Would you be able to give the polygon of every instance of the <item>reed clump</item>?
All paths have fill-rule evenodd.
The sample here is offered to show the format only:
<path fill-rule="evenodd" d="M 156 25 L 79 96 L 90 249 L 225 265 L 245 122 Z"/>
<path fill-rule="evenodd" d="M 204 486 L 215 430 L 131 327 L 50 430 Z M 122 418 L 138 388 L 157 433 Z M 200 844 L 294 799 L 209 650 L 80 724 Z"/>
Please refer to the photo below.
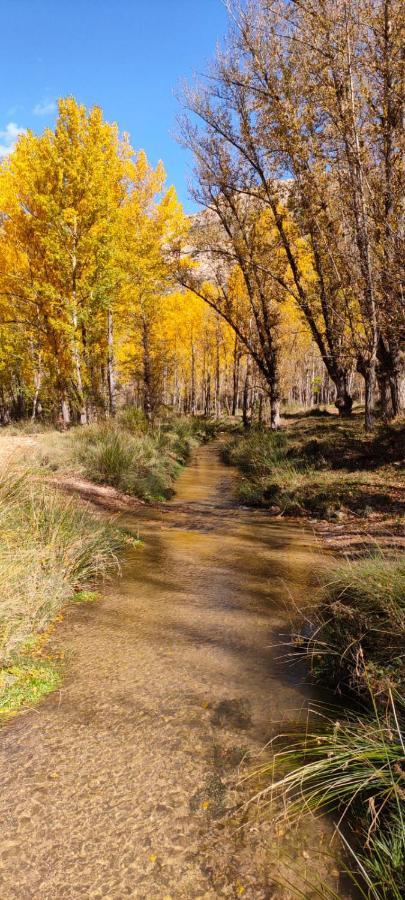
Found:
<path fill-rule="evenodd" d="M 404 639 L 405 635 L 405 561 L 402 555 L 378 551 L 372 555 L 342 562 L 332 567 L 321 588 L 320 601 L 314 616 L 315 623 L 313 632 L 307 643 L 307 652 L 311 659 L 312 669 L 319 679 L 327 679 L 336 691 L 353 693 L 360 698 L 368 699 L 370 691 L 377 697 L 380 705 L 386 703 L 390 691 L 405 693 Z"/>
<path fill-rule="evenodd" d="M 391 694 L 390 701 L 382 713 L 370 695 L 372 710 L 368 713 L 357 714 L 339 711 L 327 713 L 318 706 L 310 709 L 310 724 L 306 729 L 279 735 L 273 746 L 273 758 L 253 774 L 268 783 L 253 799 L 263 811 L 271 810 L 275 819 L 297 824 L 304 816 L 334 812 L 337 832 L 347 854 L 344 870 L 358 889 L 359 895 L 377 900 L 401 900 L 405 884 L 405 849 L 404 806 L 405 754 L 404 741 L 405 707 L 403 697 Z M 332 896 L 331 892 L 316 889 L 315 896 Z"/>

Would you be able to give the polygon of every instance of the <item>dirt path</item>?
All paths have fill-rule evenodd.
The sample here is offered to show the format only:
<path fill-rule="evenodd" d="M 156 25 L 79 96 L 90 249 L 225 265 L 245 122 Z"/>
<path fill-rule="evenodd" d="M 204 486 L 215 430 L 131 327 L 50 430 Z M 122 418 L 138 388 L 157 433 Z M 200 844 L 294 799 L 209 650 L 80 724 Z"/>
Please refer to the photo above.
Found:
<path fill-rule="evenodd" d="M 0 900 L 75 900 L 79 898 L 144 898 L 150 900 L 229 897 L 264 898 L 287 896 L 273 885 L 279 861 L 291 860 L 313 876 L 316 854 L 328 837 L 328 828 L 319 824 L 281 836 L 251 815 L 245 828 L 240 828 L 240 814 L 232 812 L 248 793 L 239 783 L 242 757 L 257 752 L 272 733 L 272 721 L 294 717 L 309 695 L 296 670 L 281 670 L 274 645 L 285 627 L 287 605 L 306 598 L 314 565 L 322 562 L 307 530 L 267 518 L 265 514 L 234 507 L 230 496 L 234 474 L 220 463 L 215 447 L 202 447 L 179 481 L 177 498 L 159 511 L 144 507 L 126 517 L 128 526 L 141 532 L 145 543 L 128 556 L 121 581 L 108 589 L 101 603 L 69 609 L 56 641 L 68 651 L 67 675 L 62 690 L 0 731 Z M 326 869 L 335 869 L 330 857 Z"/>

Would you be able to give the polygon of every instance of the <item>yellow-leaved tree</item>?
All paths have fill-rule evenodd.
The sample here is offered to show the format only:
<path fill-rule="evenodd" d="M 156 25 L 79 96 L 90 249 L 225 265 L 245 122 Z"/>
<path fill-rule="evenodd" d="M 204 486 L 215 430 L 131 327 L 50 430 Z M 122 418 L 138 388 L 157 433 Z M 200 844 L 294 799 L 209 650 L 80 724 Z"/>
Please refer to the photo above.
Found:
<path fill-rule="evenodd" d="M 164 189 L 165 175 L 161 162 L 155 169 L 149 165 L 145 153 L 141 151 L 127 163 L 127 191 L 125 201 L 121 208 L 119 258 L 121 272 L 120 295 L 117 309 L 116 326 L 119 342 L 119 367 L 127 381 L 132 371 L 132 377 L 142 385 L 142 405 L 146 417 L 150 422 L 161 399 L 163 377 L 169 364 L 170 350 L 165 325 L 165 308 L 168 297 L 175 287 L 175 269 L 174 262 L 177 258 L 178 247 L 184 241 L 188 227 L 187 220 L 173 188 Z"/>
<path fill-rule="evenodd" d="M 24 328 L 35 376 L 34 401 L 45 377 L 49 399 L 58 401 L 64 421 L 69 421 L 71 414 L 82 423 L 87 421 L 89 403 L 102 404 L 104 389 L 101 360 L 108 342 L 108 310 L 118 283 L 116 260 L 117 225 L 120 207 L 125 195 L 124 163 L 128 153 L 125 141 L 120 141 L 117 128 L 104 122 L 101 110 L 97 106 L 88 111 L 71 97 L 59 102 L 59 112 L 55 130 L 46 129 L 40 137 L 28 132 L 20 138 L 14 152 L 0 170 L 0 201 L 2 213 L 0 240 L 0 270 L 2 303 L 12 310 L 11 319 Z"/>

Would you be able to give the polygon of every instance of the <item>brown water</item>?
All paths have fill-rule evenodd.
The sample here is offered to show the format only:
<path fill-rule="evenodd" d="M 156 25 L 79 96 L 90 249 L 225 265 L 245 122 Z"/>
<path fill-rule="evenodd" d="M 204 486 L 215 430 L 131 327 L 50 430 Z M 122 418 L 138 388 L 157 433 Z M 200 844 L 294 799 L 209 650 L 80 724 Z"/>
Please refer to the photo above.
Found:
<path fill-rule="evenodd" d="M 150 900 L 229 897 L 264 898 L 289 895 L 273 887 L 279 858 L 298 860 L 302 873 L 313 871 L 317 849 L 328 840 L 328 827 L 317 824 L 284 835 L 273 833 L 271 823 L 259 824 L 250 812 L 245 828 L 240 828 L 240 813 L 231 813 L 252 789 L 240 784 L 245 752 L 256 753 L 272 733 L 274 720 L 293 718 L 309 696 L 298 669 L 284 670 L 276 660 L 280 651 L 273 646 L 283 632 L 292 601 L 303 602 L 309 596 L 313 570 L 322 560 L 310 534 L 302 527 L 270 519 L 263 513 L 238 508 L 231 497 L 235 474 L 221 464 L 215 445 L 199 448 L 193 461 L 179 478 L 176 499 L 159 509 L 145 508 L 125 523 L 143 534 L 144 544 L 130 553 L 121 579 L 108 589 L 101 603 L 69 609 L 56 640 L 69 651 L 68 673 L 63 688 L 0 732 L 1 837 L 0 844 L 0 900 L 66 900 L 72 898 L 146 898 Z"/>

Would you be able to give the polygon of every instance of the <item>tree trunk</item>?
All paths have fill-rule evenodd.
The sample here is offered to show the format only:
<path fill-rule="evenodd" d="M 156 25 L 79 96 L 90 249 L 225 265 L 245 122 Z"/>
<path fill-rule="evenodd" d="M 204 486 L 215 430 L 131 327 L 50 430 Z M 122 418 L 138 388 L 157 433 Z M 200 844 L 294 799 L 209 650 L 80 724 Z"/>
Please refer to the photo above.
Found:
<path fill-rule="evenodd" d="M 238 403 L 239 381 L 239 375 L 240 355 L 238 345 L 238 339 L 236 335 L 235 338 L 233 360 L 233 382 L 232 405 L 232 416 L 236 416 Z"/>
<path fill-rule="evenodd" d="M 73 348 L 72 346 L 73 359 L 76 372 L 76 388 L 79 405 L 79 420 L 82 425 L 87 424 L 87 413 L 84 398 L 81 363 L 81 357 L 78 343 L 77 342 L 78 318 L 77 311 L 77 255 L 76 251 L 77 243 L 77 221 L 75 221 L 73 231 L 72 269 L 72 292 L 73 306 L 72 313 L 73 335 Z"/>
<path fill-rule="evenodd" d="M 377 375 L 380 403 L 380 407 L 382 419 L 386 422 L 392 418 L 392 409 L 390 385 L 390 381 L 386 373 L 383 372 Z"/>
<path fill-rule="evenodd" d="M 195 349 L 194 342 L 192 339 L 191 346 L 191 380 L 190 403 L 190 412 L 193 417 L 196 413 L 196 376 L 195 353 Z"/>
<path fill-rule="evenodd" d="M 277 359 L 275 359 L 273 365 L 271 373 L 271 379 L 269 395 L 270 395 L 270 428 L 274 431 L 279 430 L 280 426 L 280 398 L 279 381 L 277 363 Z"/>
<path fill-rule="evenodd" d="M 206 377 L 205 397 L 204 408 L 204 413 L 207 417 L 210 413 L 211 399 L 211 382 L 210 373 L 208 373 Z"/>
<path fill-rule="evenodd" d="M 32 421 L 35 421 L 38 408 L 38 402 L 42 379 L 42 373 L 39 367 L 35 372 L 34 379 L 35 391 L 33 399 L 32 411 L 31 418 Z"/>
<path fill-rule="evenodd" d="M 353 401 L 348 388 L 348 372 L 343 372 L 332 378 L 336 387 L 336 394 L 335 405 L 338 410 L 339 416 L 346 417 L 350 416 L 352 412 Z"/>
<path fill-rule="evenodd" d="M 61 400 L 61 416 L 63 428 L 66 428 L 70 423 L 70 410 L 69 403 L 66 396 L 63 396 Z"/>
<path fill-rule="evenodd" d="M 363 375 L 365 382 L 365 428 L 366 432 L 370 432 L 372 430 L 374 422 L 374 394 L 375 372 L 374 367 L 371 365 L 366 368 Z"/>
<path fill-rule="evenodd" d="M 153 416 L 153 401 L 152 378 L 152 373 L 150 352 L 149 333 L 148 323 L 144 317 L 142 323 L 143 364 L 143 408 L 145 416 L 149 424 L 152 422 Z"/>
<path fill-rule="evenodd" d="M 386 410 L 387 408 L 387 418 L 393 418 L 400 414 L 403 407 L 403 399 L 401 390 L 402 360 L 400 350 L 395 346 L 390 346 L 388 340 L 385 340 L 383 336 L 380 336 L 378 347 L 378 364 L 377 373 L 380 387 L 382 377 L 384 378 L 390 393 L 390 403 L 387 398 Z"/>
<path fill-rule="evenodd" d="M 251 377 L 251 360 L 249 356 L 247 356 L 246 371 L 243 390 L 242 416 L 244 429 L 250 427 L 249 414 L 248 416 L 249 406 L 250 393 Z"/>
<path fill-rule="evenodd" d="M 73 320 L 74 335 L 73 340 L 73 356 L 76 373 L 76 390 L 79 407 L 79 420 L 81 425 L 87 424 L 87 413 L 84 398 L 80 352 L 77 343 L 76 337 L 77 325 L 78 323 L 76 310 L 74 310 L 72 318 Z"/>
<path fill-rule="evenodd" d="M 275 399 L 271 398 L 270 403 L 270 426 L 271 430 L 275 431 L 280 429 L 280 401 L 278 397 Z"/>
<path fill-rule="evenodd" d="M 258 425 L 262 427 L 263 421 L 263 395 L 261 392 L 259 396 L 258 415 Z"/>
<path fill-rule="evenodd" d="M 221 384 L 220 361 L 220 350 L 219 329 L 217 325 L 216 338 L 216 345 L 215 368 L 215 416 L 218 420 L 221 411 L 220 402 L 220 388 Z"/>
<path fill-rule="evenodd" d="M 109 307 L 107 314 L 107 329 L 108 347 L 107 370 L 108 391 L 109 405 L 109 414 L 113 417 L 116 411 L 116 392 L 115 375 L 114 360 L 113 337 L 113 314 L 111 309 Z"/>
<path fill-rule="evenodd" d="M 398 416 L 404 408 L 405 403 L 404 400 L 403 376 L 399 373 L 395 373 L 390 376 L 389 380 L 391 396 L 392 413 L 393 417 Z"/>

